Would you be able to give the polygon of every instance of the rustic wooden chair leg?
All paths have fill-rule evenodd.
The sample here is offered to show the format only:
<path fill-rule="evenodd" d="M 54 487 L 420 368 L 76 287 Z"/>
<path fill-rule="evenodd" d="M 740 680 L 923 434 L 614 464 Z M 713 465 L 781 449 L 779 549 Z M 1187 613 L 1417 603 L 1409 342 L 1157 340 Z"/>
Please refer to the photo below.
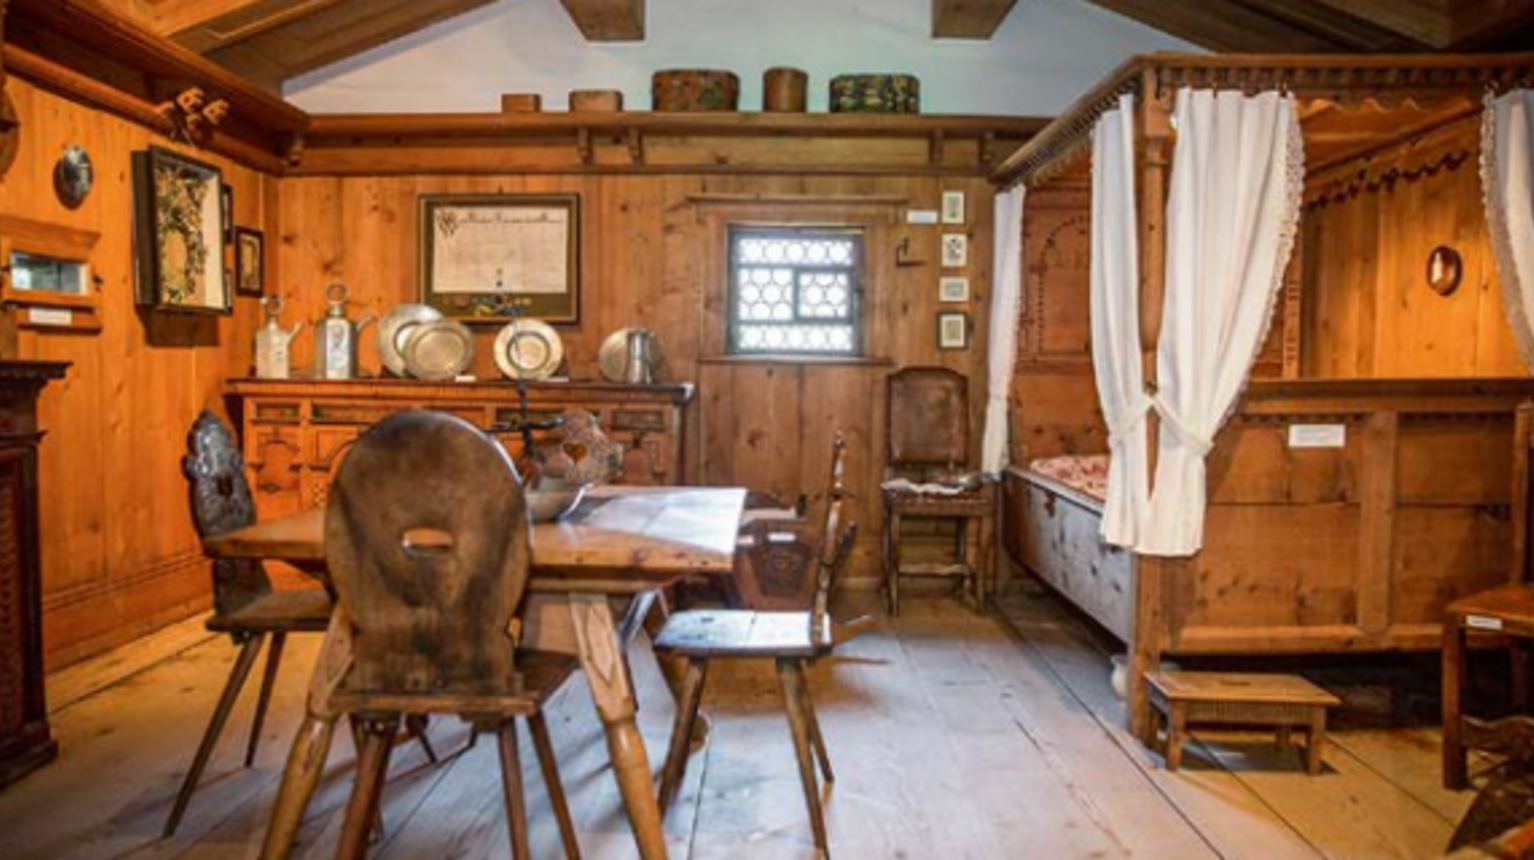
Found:
<path fill-rule="evenodd" d="M 359 751 L 354 785 L 346 809 L 336 855 L 337 860 L 360 860 L 364 857 L 379 814 L 381 795 L 397 725 L 395 717 L 363 720 L 357 731 L 361 734 L 361 747 Z"/>
<path fill-rule="evenodd" d="M 540 711 L 527 717 L 542 774 L 559 829 L 567 860 L 580 860 L 581 854 L 566 796 L 564 792 L 554 749 L 544 716 Z"/>
<path fill-rule="evenodd" d="M 1442 658 L 1442 766 L 1444 787 L 1449 790 L 1462 790 L 1468 786 L 1468 772 L 1462 732 L 1461 698 L 1465 669 L 1465 633 L 1459 619 L 1451 616 L 1444 623 Z"/>
<path fill-rule="evenodd" d="M 233 707 L 258 656 L 264 636 L 254 635 L 244 641 L 189 769 L 183 781 L 163 831 L 163 836 L 170 837 L 175 833 Z"/>
<path fill-rule="evenodd" d="M 294 738 L 281 780 L 277 797 L 272 809 L 260 856 L 261 860 L 287 860 L 305 811 L 321 776 L 333 737 L 336 719 L 307 713 Z"/>
<path fill-rule="evenodd" d="M 1173 704 L 1169 718 L 1169 725 L 1167 738 L 1166 771 L 1177 771 L 1181 765 L 1183 748 L 1186 732 L 1186 709 L 1178 704 Z"/>
<path fill-rule="evenodd" d="M 709 663 L 707 659 L 694 657 L 688 660 L 686 672 L 666 759 L 663 768 L 658 802 L 663 816 L 675 797 L 683 780 L 690 752 L 693 729 L 699 711 Z"/>
<path fill-rule="evenodd" d="M 778 659 L 777 668 L 783 698 L 793 739 L 800 776 L 816 846 L 828 857 L 829 851 L 809 733 L 807 716 L 804 711 L 804 678 L 801 661 L 797 659 Z"/>
<path fill-rule="evenodd" d="M 889 547 L 888 552 L 889 557 L 886 565 L 887 575 L 889 610 L 892 617 L 898 617 L 899 613 L 900 543 L 899 539 L 901 524 L 901 516 L 897 513 L 889 513 L 888 536 Z"/>
<path fill-rule="evenodd" d="M 823 779 L 828 783 L 836 781 L 831 765 L 827 749 L 819 724 L 813 701 L 813 697 L 807 683 L 803 683 L 802 688 L 803 692 L 802 701 L 807 721 L 809 734 L 820 770 Z"/>
<path fill-rule="evenodd" d="M 498 727 L 498 742 L 501 764 L 504 798 L 506 807 L 509 835 L 514 860 L 529 860 L 530 854 L 526 808 L 516 724 L 515 719 L 508 719 Z"/>
<path fill-rule="evenodd" d="M 1326 712 L 1324 708 L 1315 708 L 1308 731 L 1306 758 L 1306 765 L 1307 773 L 1312 776 L 1318 775 L 1322 770 L 1324 754 L 1326 725 Z"/>
<path fill-rule="evenodd" d="M 407 735 L 420 745 L 429 762 L 433 764 L 439 763 L 439 758 L 430 741 L 427 731 L 429 724 L 429 718 L 423 714 L 413 714 L 406 717 L 405 722 Z"/>
<path fill-rule="evenodd" d="M 271 695 L 281 660 L 287 633 L 279 631 L 271 634 L 266 664 L 258 697 L 244 763 L 247 768 L 252 766 L 259 746 L 261 734 Z"/>

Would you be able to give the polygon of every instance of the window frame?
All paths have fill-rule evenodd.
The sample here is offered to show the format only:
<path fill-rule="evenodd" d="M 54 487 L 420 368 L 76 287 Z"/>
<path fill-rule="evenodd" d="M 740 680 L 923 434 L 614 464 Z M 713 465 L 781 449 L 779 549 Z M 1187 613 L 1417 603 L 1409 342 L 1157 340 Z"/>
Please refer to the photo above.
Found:
<path fill-rule="evenodd" d="M 860 225 L 782 224 L 731 223 L 726 225 L 727 278 L 725 319 L 726 331 L 725 345 L 726 355 L 733 357 L 799 359 L 862 359 L 867 357 L 864 291 L 868 276 L 866 249 L 868 237 L 866 228 Z M 777 238 L 785 237 L 849 239 L 853 247 L 853 265 L 847 267 L 785 264 L 781 267 L 794 270 L 793 294 L 789 303 L 794 317 L 788 321 L 750 321 L 739 316 L 739 272 L 741 268 L 737 244 L 741 238 L 754 236 Z M 740 343 L 740 326 L 755 324 L 833 328 L 850 327 L 851 347 L 848 351 L 764 349 L 745 348 Z M 799 313 L 799 277 L 802 272 L 849 272 L 849 310 L 846 318 L 832 320 L 822 317 L 801 317 Z"/>

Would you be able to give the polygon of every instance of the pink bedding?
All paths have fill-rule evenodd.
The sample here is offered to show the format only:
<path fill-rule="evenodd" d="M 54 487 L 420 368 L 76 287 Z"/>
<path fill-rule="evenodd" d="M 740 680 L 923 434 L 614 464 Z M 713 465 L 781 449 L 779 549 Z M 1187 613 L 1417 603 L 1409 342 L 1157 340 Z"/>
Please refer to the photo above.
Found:
<path fill-rule="evenodd" d="M 1029 465 L 1029 470 L 1071 488 L 1100 501 L 1105 499 L 1110 457 L 1106 455 L 1064 455 L 1034 460 Z"/>

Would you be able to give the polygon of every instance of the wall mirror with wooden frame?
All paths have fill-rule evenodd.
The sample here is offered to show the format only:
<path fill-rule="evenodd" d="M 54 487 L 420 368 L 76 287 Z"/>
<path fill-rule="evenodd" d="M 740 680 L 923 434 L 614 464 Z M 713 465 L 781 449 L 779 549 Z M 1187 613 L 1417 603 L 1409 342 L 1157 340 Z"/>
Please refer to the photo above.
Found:
<path fill-rule="evenodd" d="M 4 308 L 7 329 L 22 327 L 43 330 L 87 332 L 100 332 L 100 292 L 90 262 L 92 252 L 99 238 L 98 233 L 11 216 L 0 216 L 0 303 Z"/>

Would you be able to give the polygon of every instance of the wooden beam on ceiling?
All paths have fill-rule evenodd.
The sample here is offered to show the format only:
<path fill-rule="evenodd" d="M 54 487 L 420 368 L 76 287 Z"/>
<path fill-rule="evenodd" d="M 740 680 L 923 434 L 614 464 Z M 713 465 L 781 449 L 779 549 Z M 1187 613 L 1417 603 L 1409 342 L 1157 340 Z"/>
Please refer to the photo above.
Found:
<path fill-rule="evenodd" d="M 646 13 L 645 0 L 561 0 L 562 5 L 587 41 L 594 42 L 622 42 L 643 41 L 645 37 Z"/>
<path fill-rule="evenodd" d="M 1448 47 L 1458 50 L 1510 50 L 1524 48 L 1534 43 L 1534 0 L 1448 0 L 1452 5 L 1449 27 Z"/>
<path fill-rule="evenodd" d="M 1239 53 L 1332 53 L 1347 49 L 1297 26 L 1237 3 L 1219 0 L 1087 0 L 1093 4 L 1212 51 Z"/>
<path fill-rule="evenodd" d="M 932 0 L 932 37 L 938 38 L 989 40 L 1005 19 L 1015 4 L 1016 0 Z"/>

